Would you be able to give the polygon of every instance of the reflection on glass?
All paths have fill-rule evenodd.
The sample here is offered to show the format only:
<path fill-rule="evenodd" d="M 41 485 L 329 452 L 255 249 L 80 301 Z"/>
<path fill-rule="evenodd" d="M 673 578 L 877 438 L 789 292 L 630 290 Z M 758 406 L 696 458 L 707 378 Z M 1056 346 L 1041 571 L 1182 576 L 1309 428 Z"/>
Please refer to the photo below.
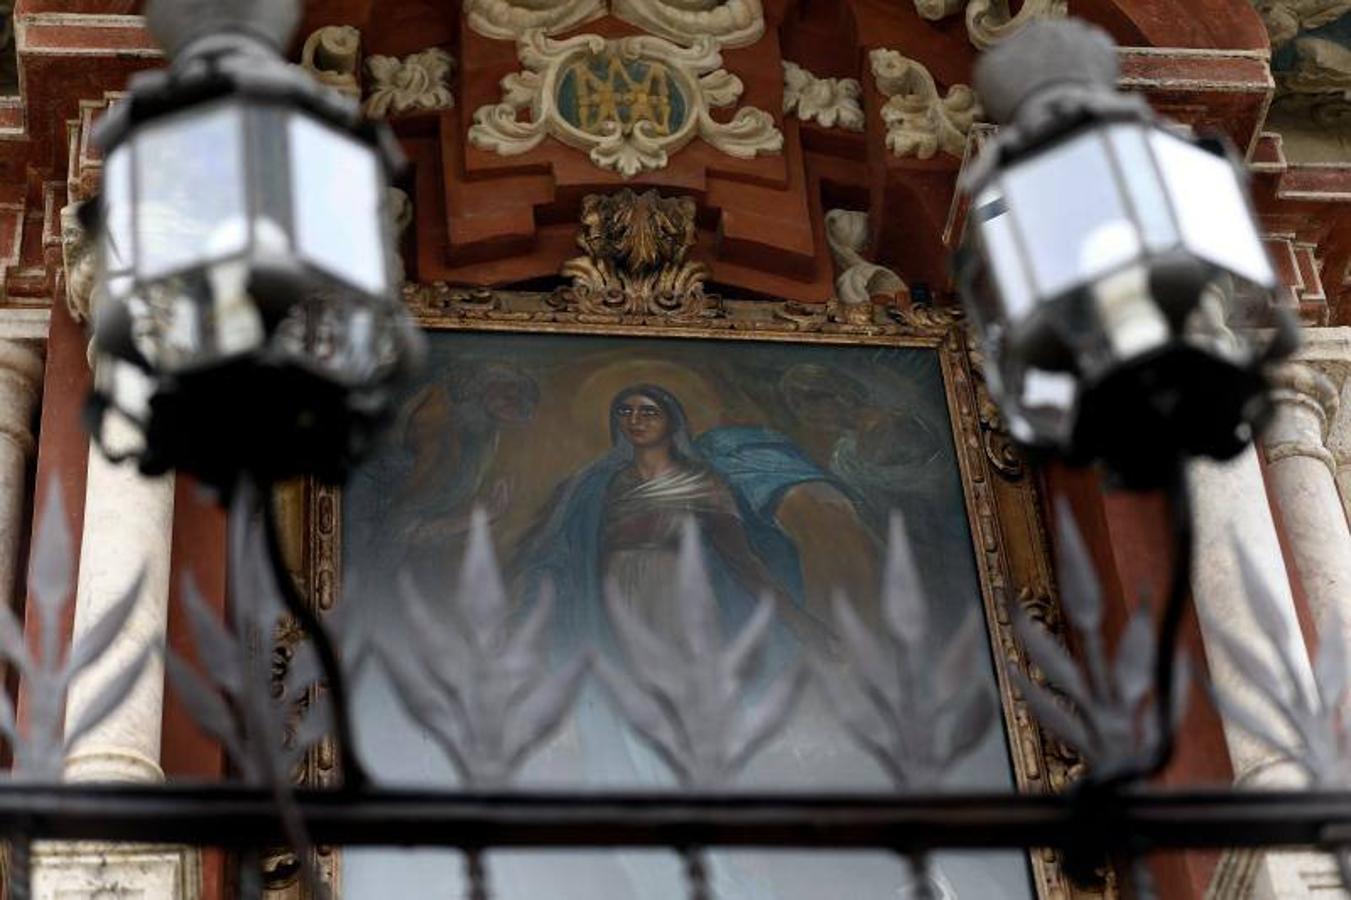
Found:
<path fill-rule="evenodd" d="M 1006 317 L 1016 320 L 1026 314 L 1035 303 L 1007 206 L 996 190 L 988 189 L 977 201 L 977 206 L 972 215 L 980 225 L 982 238 L 996 274 L 996 281 L 1004 304 Z"/>
<path fill-rule="evenodd" d="M 1107 133 L 1127 192 L 1145 242 L 1152 251 L 1164 250 L 1175 246 L 1179 239 L 1167 197 L 1145 140 L 1144 130 L 1140 126 L 1125 125 L 1114 127 Z"/>
<path fill-rule="evenodd" d="M 1103 141 L 1096 132 L 1070 140 L 1010 169 L 1003 181 L 1008 204 L 1019 226 L 1019 233 L 1036 237 L 1026 244 L 1034 277 L 1042 295 L 1054 295 L 1134 258 L 1141 251 L 1134 228 L 1117 188 L 1117 184 Z"/>
<path fill-rule="evenodd" d="M 1267 284 L 1273 277 L 1266 254 L 1254 229 L 1251 216 L 1237 174 L 1229 160 L 1168 134 L 1155 131 L 1150 138 L 1175 205 L 1183 238 L 1188 247 L 1200 257 L 1257 283 Z"/>
<path fill-rule="evenodd" d="M 385 293 L 387 253 L 382 228 L 384 183 L 376 155 L 366 146 L 310 119 L 298 115 L 291 118 L 289 125 L 296 237 L 302 255 L 311 262 L 373 294 Z"/>
<path fill-rule="evenodd" d="M 213 257 L 242 252 L 246 244 L 242 114 L 233 105 L 216 105 L 187 111 L 147 126 L 135 137 L 136 183 L 136 214 L 138 270 L 142 278 L 155 278 Z"/>

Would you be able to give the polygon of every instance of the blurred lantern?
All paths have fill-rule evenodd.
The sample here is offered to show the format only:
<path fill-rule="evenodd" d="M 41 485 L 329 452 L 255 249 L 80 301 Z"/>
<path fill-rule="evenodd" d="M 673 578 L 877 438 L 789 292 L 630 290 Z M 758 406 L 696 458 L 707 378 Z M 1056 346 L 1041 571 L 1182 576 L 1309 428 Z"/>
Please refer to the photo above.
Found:
<path fill-rule="evenodd" d="M 1222 309 L 1202 301 L 1207 296 L 1228 299 L 1236 290 L 1269 292 L 1276 285 L 1236 160 L 1222 141 L 1200 138 L 1155 116 L 1142 97 L 1116 92 L 1117 58 L 1111 38 L 1089 25 L 1069 20 L 1037 23 L 986 54 L 977 65 L 976 84 L 985 108 L 1002 127 L 983 151 L 963 186 L 972 200 L 965 243 L 957 257 L 957 281 L 990 360 L 988 379 L 1016 440 L 1084 462 L 1099 461 L 1125 483 L 1148 487 L 1167 480 L 1185 455 L 1227 458 L 1245 448 L 1267 410 L 1263 364 L 1294 349 L 1295 325 L 1284 317 L 1265 347 L 1227 330 Z"/>
<path fill-rule="evenodd" d="M 388 127 L 364 120 L 355 102 L 319 85 L 280 56 L 300 18 L 296 0 L 151 0 L 146 15 L 151 29 L 173 59 L 169 70 L 143 73 L 131 81 L 130 96 L 102 118 L 95 137 L 105 156 L 103 191 L 88 223 L 98 234 L 103 271 L 94 314 L 95 390 L 91 411 L 94 434 L 109 453 L 134 455 L 148 475 L 178 467 L 224 488 L 245 472 L 270 478 L 305 472 L 336 480 L 370 443 L 390 404 L 392 389 L 418 354 L 421 339 L 401 307 L 395 232 L 386 208 L 390 180 L 404 164 Z"/>

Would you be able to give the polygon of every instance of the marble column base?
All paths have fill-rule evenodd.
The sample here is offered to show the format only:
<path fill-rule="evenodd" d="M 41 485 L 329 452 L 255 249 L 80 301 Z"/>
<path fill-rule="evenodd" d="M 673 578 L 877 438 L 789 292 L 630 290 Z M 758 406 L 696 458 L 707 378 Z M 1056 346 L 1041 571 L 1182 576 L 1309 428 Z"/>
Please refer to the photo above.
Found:
<path fill-rule="evenodd" d="M 201 892 L 200 854 L 195 848 L 157 845 L 153 846 L 88 842 L 44 842 L 35 845 L 32 858 L 32 895 L 35 900 L 197 900 Z"/>

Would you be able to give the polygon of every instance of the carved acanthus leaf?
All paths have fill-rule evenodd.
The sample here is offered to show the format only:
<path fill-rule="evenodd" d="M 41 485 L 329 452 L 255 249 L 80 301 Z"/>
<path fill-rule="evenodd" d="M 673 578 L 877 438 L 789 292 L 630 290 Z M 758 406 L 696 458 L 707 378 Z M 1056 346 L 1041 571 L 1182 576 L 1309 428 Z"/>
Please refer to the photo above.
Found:
<path fill-rule="evenodd" d="M 589 33 L 557 42 L 538 29 L 523 36 L 517 53 L 526 70 L 503 78 L 503 101 L 478 108 L 468 138 L 475 147 L 508 156 L 529 152 L 549 136 L 588 153 L 594 165 L 629 176 L 667 166 L 670 156 L 697 136 L 728 155 L 744 158 L 781 151 L 784 139 L 772 115 L 754 107 L 742 107 L 725 123 L 713 119 L 711 109 L 732 105 L 744 90 L 740 80 L 721 68 L 722 58 L 714 41 L 704 36 L 687 48 L 650 35 L 611 40 Z M 565 106 L 559 102 L 565 85 L 571 85 Z M 517 115 L 528 108 L 530 119 L 522 122 Z"/>
<path fill-rule="evenodd" d="M 868 261 L 861 254 L 868 241 L 868 216 L 866 212 L 836 209 L 828 212 L 825 218 L 827 239 L 837 268 L 835 305 L 833 311 L 838 320 L 850 322 L 871 322 L 873 318 L 873 297 L 885 296 L 894 304 L 909 297 L 908 288 L 902 279 L 892 270 Z"/>
<path fill-rule="evenodd" d="M 361 91 L 359 83 L 359 62 L 361 50 L 361 34 L 358 29 L 348 26 L 330 26 L 316 30 L 307 39 L 302 50 L 301 67 L 312 74 L 318 81 L 348 96 L 359 99 Z"/>
<path fill-rule="evenodd" d="M 1351 10 L 1351 0 L 1254 0 L 1254 4 L 1264 20 L 1272 46 L 1277 47 L 1293 39 L 1300 33 L 1329 24 Z"/>
<path fill-rule="evenodd" d="M 433 48 L 400 59 L 384 56 L 372 56 L 367 63 L 367 70 L 373 82 L 363 108 L 368 116 L 381 117 L 453 108 L 454 101 L 449 82 L 454 66 L 454 59 L 446 50 Z"/>
<path fill-rule="evenodd" d="M 595 18 L 608 14 L 657 36 L 683 43 L 693 39 L 707 38 L 722 47 L 743 47 L 754 43 L 764 34 L 765 24 L 761 0 L 558 0 L 551 2 L 536 0 L 466 0 L 465 11 L 469 26 L 484 36 L 504 40 L 522 39 L 529 31 L 540 30 L 551 36 L 565 32 Z"/>
<path fill-rule="evenodd" d="M 856 79 L 818 77 L 795 63 L 783 61 L 785 78 L 783 110 L 784 114 L 795 113 L 801 121 L 813 121 L 825 127 L 838 127 L 850 131 L 860 132 L 864 130 L 864 114 L 860 103 L 861 86 Z"/>
<path fill-rule="evenodd" d="M 1010 0 L 914 0 L 916 11 L 925 19 L 936 21 L 965 10 L 966 29 L 972 44 L 982 50 L 1011 36 L 1036 19 L 1064 17 L 1067 13 L 1067 0 L 1023 0 L 1016 14 L 1010 9 Z"/>
<path fill-rule="evenodd" d="M 717 302 L 703 293 L 708 266 L 687 258 L 696 242 L 695 203 L 690 197 L 661 197 L 655 189 L 639 194 L 627 188 L 611 195 L 589 195 L 584 199 L 577 243 L 585 254 L 565 262 L 561 273 L 573 283 L 559 295 L 562 303 L 586 314 L 650 314 L 677 317 L 717 314 Z"/>
<path fill-rule="evenodd" d="M 893 50 L 875 49 L 869 55 L 871 68 L 879 90 L 888 98 L 881 114 L 887 126 L 886 145 L 899 157 L 913 156 L 923 159 L 931 158 L 940 150 L 955 156 L 963 155 L 968 132 L 982 113 L 974 92 L 967 85 L 953 85 L 945 96 L 940 94 L 932 76 L 925 67 Z"/>

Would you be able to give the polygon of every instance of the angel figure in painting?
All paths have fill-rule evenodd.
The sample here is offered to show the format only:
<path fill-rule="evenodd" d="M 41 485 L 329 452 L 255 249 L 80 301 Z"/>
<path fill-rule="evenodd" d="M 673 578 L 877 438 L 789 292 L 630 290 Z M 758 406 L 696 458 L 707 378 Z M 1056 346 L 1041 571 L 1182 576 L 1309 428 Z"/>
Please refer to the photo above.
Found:
<path fill-rule="evenodd" d="M 678 635 L 675 567 L 681 525 L 686 516 L 696 517 L 726 625 L 738 628 L 763 595 L 775 598 L 785 633 L 778 637 L 781 652 L 794 644 L 829 652 L 832 639 L 828 625 L 805 608 L 801 572 L 795 546 L 774 520 L 776 508 L 786 491 L 801 484 L 831 480 L 784 435 L 758 427 L 722 427 L 692 438 L 682 404 L 672 393 L 657 385 L 639 384 L 624 388 L 611 400 L 609 418 L 612 450 L 561 484 L 540 520 L 523 539 L 511 567 L 528 597 L 546 580 L 557 590 L 560 637 L 568 643 L 607 642 L 601 611 L 602 585 L 612 582 L 658 633 Z"/>

